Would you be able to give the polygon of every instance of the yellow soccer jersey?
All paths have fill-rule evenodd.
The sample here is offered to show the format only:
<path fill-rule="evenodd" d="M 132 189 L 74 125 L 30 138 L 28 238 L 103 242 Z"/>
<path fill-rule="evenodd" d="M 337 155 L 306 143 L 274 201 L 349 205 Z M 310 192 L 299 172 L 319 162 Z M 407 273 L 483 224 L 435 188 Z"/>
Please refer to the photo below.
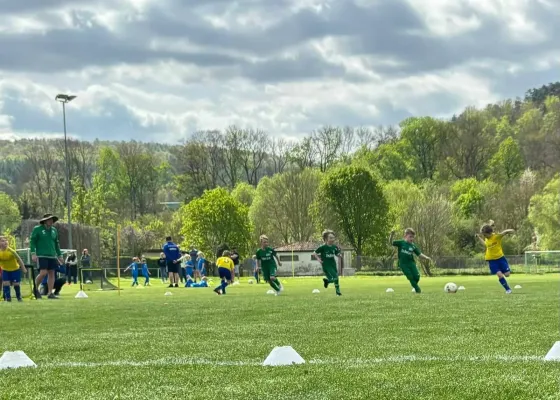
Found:
<path fill-rule="evenodd" d="M 216 265 L 220 268 L 226 268 L 233 272 L 234 270 L 234 264 L 232 259 L 228 257 L 221 257 L 217 259 Z"/>
<path fill-rule="evenodd" d="M 5 250 L 0 252 L 0 269 L 4 270 L 9 272 L 18 270 L 20 267 L 18 261 L 17 255 L 13 249 L 8 248 Z"/>
<path fill-rule="evenodd" d="M 499 234 L 492 234 L 489 238 L 485 238 L 486 251 L 485 258 L 487 261 L 500 259 L 500 258 L 504 257 L 502 246 L 502 241 L 503 235 Z"/>

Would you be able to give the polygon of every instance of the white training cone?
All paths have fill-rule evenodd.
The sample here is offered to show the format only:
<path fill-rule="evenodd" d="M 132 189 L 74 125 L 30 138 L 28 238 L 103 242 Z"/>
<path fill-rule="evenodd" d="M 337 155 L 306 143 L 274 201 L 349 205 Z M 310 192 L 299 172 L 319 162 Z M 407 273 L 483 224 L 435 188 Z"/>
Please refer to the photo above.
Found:
<path fill-rule="evenodd" d="M 167 296 L 171 296 L 172 294 L 172 292 L 168 292 L 170 291 L 167 292 L 163 295 Z"/>
<path fill-rule="evenodd" d="M 272 290 L 268 290 L 266 294 L 271 295 L 275 294 L 276 293 L 275 291 L 271 289 Z"/>
<path fill-rule="evenodd" d="M 556 361 L 560 362 L 560 341 L 557 341 L 552 347 L 543 360 L 548 361 Z"/>
<path fill-rule="evenodd" d="M 460 290 L 465 290 L 465 287 L 464 286 L 460 286 L 459 285 L 458 290 L 462 291 Z"/>
<path fill-rule="evenodd" d="M 319 289 L 315 289 L 311 292 L 314 294 L 316 294 L 320 293 L 320 290 Z"/>
<path fill-rule="evenodd" d="M 386 293 L 391 293 L 395 291 L 392 289 L 392 288 L 388 288 L 386 291 Z"/>
<path fill-rule="evenodd" d="M 87 294 L 83 291 L 79 291 L 76 295 L 75 298 L 88 298 Z"/>
<path fill-rule="evenodd" d="M 516 289 L 522 289 L 522 286 L 521 285 L 517 285 L 513 288 Z"/>
<path fill-rule="evenodd" d="M 32 367 L 36 367 L 36 364 L 22 351 L 8 352 L 7 350 L 0 358 L 0 370 L 5 369 L 11 368 Z"/>
<path fill-rule="evenodd" d="M 304 364 L 305 360 L 290 346 L 285 346 L 281 347 L 275 347 L 268 356 L 263 363 L 263 366 L 282 366 L 298 364 Z"/>
<path fill-rule="evenodd" d="M 234 281 L 232 285 L 238 285 L 241 283 L 239 281 L 235 281 L 235 283 Z"/>

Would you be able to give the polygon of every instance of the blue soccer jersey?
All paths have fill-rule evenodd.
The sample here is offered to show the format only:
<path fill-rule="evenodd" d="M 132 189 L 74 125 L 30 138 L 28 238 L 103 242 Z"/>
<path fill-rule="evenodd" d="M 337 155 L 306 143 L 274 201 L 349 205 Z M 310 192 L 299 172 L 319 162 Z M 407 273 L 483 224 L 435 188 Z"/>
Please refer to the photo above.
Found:
<path fill-rule="evenodd" d="M 163 251 L 165 255 L 168 262 L 170 262 L 178 260 L 181 258 L 181 254 L 178 246 L 172 242 L 166 242 L 163 247 Z"/>

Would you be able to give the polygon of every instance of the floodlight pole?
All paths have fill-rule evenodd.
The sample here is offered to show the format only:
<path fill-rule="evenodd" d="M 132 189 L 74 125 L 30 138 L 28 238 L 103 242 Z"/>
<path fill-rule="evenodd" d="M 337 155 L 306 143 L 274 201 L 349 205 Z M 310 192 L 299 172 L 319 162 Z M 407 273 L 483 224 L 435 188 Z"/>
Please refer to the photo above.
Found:
<path fill-rule="evenodd" d="M 68 246 L 70 250 L 73 250 L 72 219 L 71 221 L 72 201 L 72 197 L 70 187 L 70 170 L 68 153 L 67 132 L 66 121 L 65 104 L 73 100 L 76 96 L 65 95 L 63 94 L 58 94 L 55 99 L 62 104 L 63 118 L 64 139 L 65 161 L 65 185 L 67 208 L 68 234 Z"/>

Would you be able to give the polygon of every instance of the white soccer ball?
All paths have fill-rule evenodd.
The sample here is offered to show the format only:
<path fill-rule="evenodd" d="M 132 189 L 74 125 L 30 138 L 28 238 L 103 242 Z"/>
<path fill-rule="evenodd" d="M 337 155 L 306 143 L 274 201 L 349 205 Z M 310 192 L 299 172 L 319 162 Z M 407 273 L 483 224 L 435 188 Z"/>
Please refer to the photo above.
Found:
<path fill-rule="evenodd" d="M 249 284 L 253 284 L 253 280 L 251 279 L 249 279 L 248 282 Z"/>
<path fill-rule="evenodd" d="M 458 289 L 458 287 L 455 283 L 449 282 L 451 283 L 447 283 L 444 288 L 444 291 L 448 293 L 456 293 Z"/>
<path fill-rule="evenodd" d="M 92 284 L 92 281 L 91 280 L 87 280 L 86 283 L 87 284 Z"/>

